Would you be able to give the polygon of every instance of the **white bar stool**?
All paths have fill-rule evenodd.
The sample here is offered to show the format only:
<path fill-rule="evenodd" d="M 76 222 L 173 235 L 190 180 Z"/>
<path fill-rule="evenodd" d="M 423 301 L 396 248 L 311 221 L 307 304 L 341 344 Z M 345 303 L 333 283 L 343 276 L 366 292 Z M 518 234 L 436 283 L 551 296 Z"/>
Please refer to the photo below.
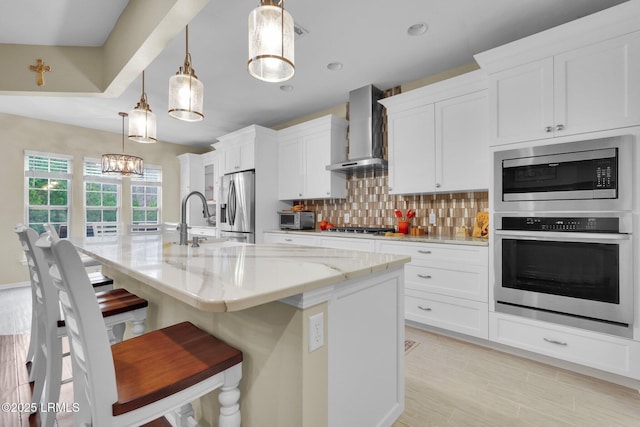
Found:
<path fill-rule="evenodd" d="M 220 427 L 239 427 L 241 423 L 239 403 L 240 392 L 238 387 L 242 374 L 242 352 L 226 344 L 210 334 L 187 322 L 150 332 L 110 346 L 97 303 L 89 287 L 87 274 L 77 253 L 70 242 L 63 240 L 54 242 L 42 237 L 36 244 L 46 253 L 51 253 L 55 261 L 50 270 L 66 319 L 74 371 L 74 401 L 79 404 L 79 411 L 74 414 L 74 425 L 111 426 L 128 426 L 142 424 L 184 406 L 193 400 L 220 387 L 219 401 L 221 405 L 219 420 Z"/>
<path fill-rule="evenodd" d="M 61 319 L 61 309 L 58 299 L 57 291 L 54 287 L 48 272 L 49 266 L 42 250 L 34 244 L 40 237 L 35 230 L 22 226 L 17 226 L 15 230 L 24 249 L 30 271 L 33 294 L 35 318 L 35 340 L 33 336 L 31 342 L 35 342 L 30 374 L 34 381 L 32 400 L 36 405 L 54 403 L 58 402 L 62 380 L 62 349 L 61 338 L 66 335 L 66 321 Z M 95 293 L 87 276 L 87 289 L 99 305 L 103 316 L 102 327 L 110 337 L 111 342 L 121 341 L 124 330 L 124 322 L 132 321 L 132 334 L 135 336 L 143 334 L 148 302 L 123 289 Z M 55 412 L 44 411 L 41 416 L 43 426 L 52 426 L 55 422 Z M 50 237 L 46 232 L 42 238 L 50 241 Z"/>

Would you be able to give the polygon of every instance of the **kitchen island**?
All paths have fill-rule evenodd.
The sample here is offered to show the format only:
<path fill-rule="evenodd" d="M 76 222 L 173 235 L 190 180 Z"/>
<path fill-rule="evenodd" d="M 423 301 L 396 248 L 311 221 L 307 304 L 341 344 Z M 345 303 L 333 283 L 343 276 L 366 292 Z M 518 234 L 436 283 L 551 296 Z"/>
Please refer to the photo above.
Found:
<path fill-rule="evenodd" d="M 149 301 L 147 327 L 154 330 L 186 319 L 243 351 L 244 357 L 240 400 L 243 426 L 316 426 L 391 425 L 404 409 L 404 360 L 403 265 L 410 260 L 405 256 L 275 244 L 249 245 L 211 239 L 196 247 L 176 245 L 177 234 L 127 236 L 71 239 L 80 251 L 101 261 L 104 273 L 114 278 L 117 286 L 124 287 Z M 212 393 L 194 403 L 195 418 L 213 426 L 218 412 L 217 393 Z"/>

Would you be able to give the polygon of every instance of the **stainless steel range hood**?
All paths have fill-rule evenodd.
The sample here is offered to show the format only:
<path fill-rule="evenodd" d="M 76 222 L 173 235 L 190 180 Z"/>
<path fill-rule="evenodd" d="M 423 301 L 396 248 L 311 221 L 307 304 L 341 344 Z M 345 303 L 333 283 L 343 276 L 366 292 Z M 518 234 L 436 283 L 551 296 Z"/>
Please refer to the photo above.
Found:
<path fill-rule="evenodd" d="M 326 166 L 326 170 L 340 172 L 349 172 L 365 170 L 381 170 L 387 168 L 387 161 L 383 159 L 382 124 L 382 106 L 378 101 L 382 96 L 382 91 L 370 84 L 361 88 L 349 92 L 349 149 L 346 161 Z"/>

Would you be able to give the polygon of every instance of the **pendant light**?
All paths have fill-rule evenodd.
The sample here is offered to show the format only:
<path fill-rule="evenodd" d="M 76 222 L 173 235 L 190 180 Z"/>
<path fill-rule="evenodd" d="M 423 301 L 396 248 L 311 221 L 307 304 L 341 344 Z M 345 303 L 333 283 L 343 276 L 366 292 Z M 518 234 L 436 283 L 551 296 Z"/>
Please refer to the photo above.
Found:
<path fill-rule="evenodd" d="M 199 80 L 195 74 L 195 70 L 191 67 L 191 57 L 189 51 L 188 26 L 186 26 L 186 53 L 183 67 L 181 65 L 176 74 L 170 77 L 169 86 L 169 91 L 168 114 L 172 117 L 185 121 L 193 122 L 203 120 L 203 94 L 204 90 L 203 83 Z"/>
<path fill-rule="evenodd" d="M 147 100 L 145 89 L 145 84 L 144 69 L 142 72 L 142 92 L 140 100 L 133 109 L 129 112 L 129 133 L 128 138 L 139 143 L 153 143 L 157 142 L 156 135 L 156 116 L 151 110 Z"/>
<path fill-rule="evenodd" d="M 125 140 L 124 133 L 124 119 L 128 114 L 124 112 L 119 112 L 119 114 L 122 118 L 122 154 L 102 154 L 101 161 L 102 173 L 107 175 L 136 176 L 142 176 L 144 172 L 143 158 L 125 154 L 124 149 L 124 144 Z"/>
<path fill-rule="evenodd" d="M 293 76 L 295 71 L 294 56 L 294 21 L 292 17 L 284 8 L 284 0 L 261 0 L 261 5 L 251 12 L 248 19 L 249 50 L 248 69 L 249 74 L 257 79 L 269 82 L 280 82 L 288 80 Z"/>

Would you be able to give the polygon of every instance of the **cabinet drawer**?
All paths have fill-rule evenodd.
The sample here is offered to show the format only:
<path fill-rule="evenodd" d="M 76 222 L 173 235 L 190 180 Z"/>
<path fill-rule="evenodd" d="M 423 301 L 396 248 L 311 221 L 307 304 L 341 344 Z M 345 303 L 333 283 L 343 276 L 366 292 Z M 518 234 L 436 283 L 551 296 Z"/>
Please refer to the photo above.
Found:
<path fill-rule="evenodd" d="M 412 263 L 405 265 L 405 288 L 423 291 L 482 302 L 488 302 L 488 267 L 473 266 L 447 265 L 443 263 L 438 267 L 423 267 Z"/>
<path fill-rule="evenodd" d="M 317 246 L 317 238 L 314 236 L 308 236 L 292 234 L 265 233 L 265 243 L 280 243 L 298 245 Z"/>
<path fill-rule="evenodd" d="M 405 293 L 405 318 L 412 321 L 464 334 L 486 339 L 488 338 L 488 304 L 479 302 L 460 299 L 407 289 Z"/>
<path fill-rule="evenodd" d="M 375 241 L 371 239 L 354 238 L 336 237 L 320 237 L 318 240 L 319 246 L 323 247 L 341 249 L 364 251 L 371 252 L 375 252 Z"/>
<path fill-rule="evenodd" d="M 640 342 L 592 332 L 499 313 L 490 313 L 490 340 L 511 346 L 575 363 L 633 378 L 640 379 Z"/>
<path fill-rule="evenodd" d="M 487 266 L 488 262 L 488 248 L 485 246 L 461 245 L 453 244 L 427 244 L 406 242 L 390 241 L 377 241 L 377 252 L 384 253 L 391 253 L 411 256 L 413 264 L 428 265 L 437 265 L 442 262 L 456 263 L 460 265 L 474 265 Z"/>

